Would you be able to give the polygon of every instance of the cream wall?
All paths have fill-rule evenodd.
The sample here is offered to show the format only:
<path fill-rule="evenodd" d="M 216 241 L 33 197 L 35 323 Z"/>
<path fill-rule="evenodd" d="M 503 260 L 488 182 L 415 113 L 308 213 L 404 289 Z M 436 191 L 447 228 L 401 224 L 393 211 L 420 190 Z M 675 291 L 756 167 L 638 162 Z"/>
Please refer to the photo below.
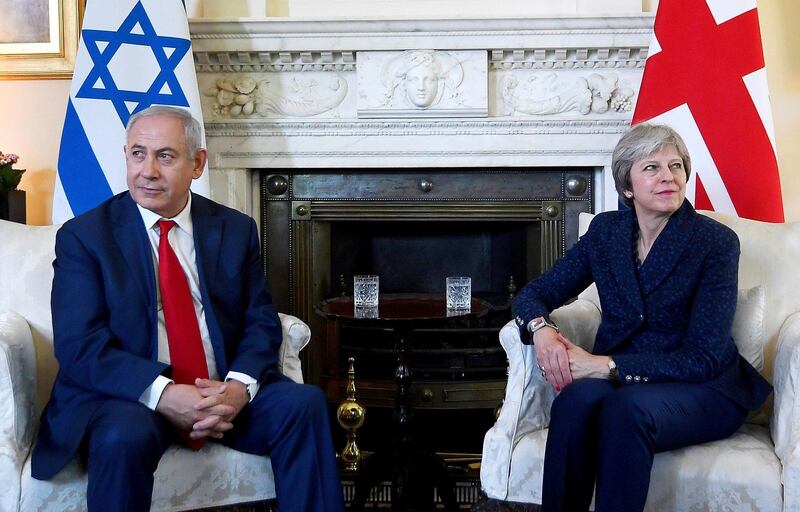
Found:
<path fill-rule="evenodd" d="M 28 169 L 19 187 L 28 192 L 28 223 L 38 225 L 50 224 L 53 191 L 59 144 L 69 86 L 69 81 L 60 80 L 46 81 L 0 81 L 0 151 L 18 153 L 21 157 L 20 166 Z M 759 10 L 775 126 L 785 211 L 787 221 L 800 221 L 800 156 L 800 34 L 795 27 L 800 18 L 800 3 L 796 0 L 759 0 Z M 269 4 L 269 14 L 285 14 L 285 0 Z M 644 0 L 645 8 L 654 8 L 658 1 Z"/>

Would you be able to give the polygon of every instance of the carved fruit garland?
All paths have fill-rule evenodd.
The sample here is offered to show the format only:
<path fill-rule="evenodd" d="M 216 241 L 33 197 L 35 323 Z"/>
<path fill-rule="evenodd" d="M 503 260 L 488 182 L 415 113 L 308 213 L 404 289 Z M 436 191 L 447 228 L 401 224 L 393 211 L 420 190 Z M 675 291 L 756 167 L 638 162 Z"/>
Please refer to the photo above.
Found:
<path fill-rule="evenodd" d="M 282 95 L 270 90 L 270 80 L 257 81 L 251 77 L 242 76 L 233 78 L 221 78 L 216 80 L 215 85 L 207 89 L 204 94 L 215 99 L 213 108 L 216 115 L 223 117 L 247 117 L 255 115 L 265 117 L 271 113 L 292 117 L 308 117 L 325 112 L 337 107 L 347 95 L 348 87 L 346 80 L 340 77 L 334 77 L 329 85 L 329 89 L 334 92 L 329 96 L 320 98 L 310 92 L 317 87 L 317 82 L 313 80 L 301 83 L 295 80 L 291 89 L 296 93 L 291 96 Z"/>

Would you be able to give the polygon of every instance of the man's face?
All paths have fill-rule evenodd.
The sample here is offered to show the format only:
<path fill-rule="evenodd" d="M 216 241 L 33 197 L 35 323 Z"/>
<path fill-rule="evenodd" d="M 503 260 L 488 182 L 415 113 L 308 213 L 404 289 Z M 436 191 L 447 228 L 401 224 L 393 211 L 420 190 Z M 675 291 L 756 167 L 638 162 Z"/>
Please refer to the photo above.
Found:
<path fill-rule="evenodd" d="M 187 204 L 191 182 L 202 175 L 207 156 L 206 151 L 200 148 L 195 155 L 190 155 L 187 147 L 183 125 L 180 119 L 167 115 L 156 115 L 139 119 L 131 128 L 125 149 L 127 172 L 127 183 L 132 199 L 141 206 L 166 218 L 171 218 L 178 214 Z"/>

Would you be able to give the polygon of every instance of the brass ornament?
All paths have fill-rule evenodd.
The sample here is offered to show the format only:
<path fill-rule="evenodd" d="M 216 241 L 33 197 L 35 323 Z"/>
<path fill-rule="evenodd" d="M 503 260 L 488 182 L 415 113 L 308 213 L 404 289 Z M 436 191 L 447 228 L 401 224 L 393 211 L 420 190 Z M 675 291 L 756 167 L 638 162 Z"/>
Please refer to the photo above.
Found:
<path fill-rule="evenodd" d="M 358 470 L 361 460 L 361 453 L 356 441 L 356 432 L 364 423 L 366 411 L 356 400 L 356 394 L 354 364 L 354 358 L 350 357 L 349 360 L 348 381 L 346 391 L 346 398 L 339 406 L 337 410 L 337 419 L 339 423 L 347 432 L 347 440 L 341 456 L 345 469 L 354 471 Z"/>

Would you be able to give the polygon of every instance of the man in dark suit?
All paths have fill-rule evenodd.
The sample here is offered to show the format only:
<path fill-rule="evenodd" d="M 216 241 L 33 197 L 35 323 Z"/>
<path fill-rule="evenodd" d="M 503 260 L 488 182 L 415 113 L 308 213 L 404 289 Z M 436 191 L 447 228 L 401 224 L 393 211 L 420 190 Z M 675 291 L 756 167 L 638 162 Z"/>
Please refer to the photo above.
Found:
<path fill-rule="evenodd" d="M 324 394 L 316 387 L 292 383 L 277 372 L 281 326 L 261 269 L 258 236 L 253 219 L 190 192 L 191 181 L 201 176 L 208 156 L 201 146 L 200 125 L 187 111 L 168 107 L 152 107 L 130 117 L 125 150 L 128 190 L 64 224 L 57 234 L 52 297 L 55 352 L 60 368 L 33 453 L 32 474 L 37 479 L 50 479 L 78 452 L 87 463 L 89 510 L 149 510 L 155 470 L 162 455 L 173 441 L 198 449 L 210 438 L 243 452 L 271 456 L 279 508 L 288 511 L 343 511 L 343 500 L 329 428 Z"/>

